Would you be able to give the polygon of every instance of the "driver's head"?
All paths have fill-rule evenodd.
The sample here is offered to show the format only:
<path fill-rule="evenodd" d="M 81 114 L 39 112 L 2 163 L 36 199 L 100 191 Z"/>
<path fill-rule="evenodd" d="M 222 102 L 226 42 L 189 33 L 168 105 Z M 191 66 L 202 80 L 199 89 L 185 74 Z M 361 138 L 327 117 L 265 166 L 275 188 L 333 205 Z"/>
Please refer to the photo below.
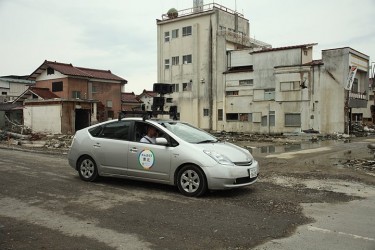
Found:
<path fill-rule="evenodd" d="M 150 137 L 156 137 L 157 135 L 157 131 L 155 127 L 153 126 L 148 126 L 147 131 L 147 135 Z"/>

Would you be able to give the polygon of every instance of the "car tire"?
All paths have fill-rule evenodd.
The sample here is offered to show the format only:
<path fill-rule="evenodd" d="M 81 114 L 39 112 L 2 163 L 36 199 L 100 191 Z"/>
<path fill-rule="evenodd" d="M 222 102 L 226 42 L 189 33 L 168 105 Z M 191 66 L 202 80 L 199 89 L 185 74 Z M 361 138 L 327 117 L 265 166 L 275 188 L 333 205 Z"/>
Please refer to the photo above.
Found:
<path fill-rule="evenodd" d="M 180 169 L 177 175 L 177 185 L 179 190 L 183 195 L 191 197 L 197 197 L 203 195 L 207 190 L 207 182 L 204 174 L 202 170 L 198 167 L 194 165 L 186 165 Z"/>
<path fill-rule="evenodd" d="M 98 170 L 95 162 L 92 158 L 88 156 L 85 156 L 81 158 L 78 164 L 78 168 L 77 169 L 79 173 L 80 178 L 85 181 L 91 182 L 97 180 L 98 176 Z"/>

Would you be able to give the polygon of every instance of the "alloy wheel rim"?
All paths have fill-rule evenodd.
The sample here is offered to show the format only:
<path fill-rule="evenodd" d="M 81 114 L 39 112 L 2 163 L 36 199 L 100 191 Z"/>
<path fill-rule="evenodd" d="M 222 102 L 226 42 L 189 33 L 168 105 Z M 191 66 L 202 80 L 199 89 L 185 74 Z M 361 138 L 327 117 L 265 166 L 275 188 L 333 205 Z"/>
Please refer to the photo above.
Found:
<path fill-rule="evenodd" d="M 189 193 L 193 193 L 196 192 L 200 185 L 200 179 L 197 173 L 198 172 L 196 172 L 192 170 L 188 170 L 182 173 L 184 174 L 181 175 L 180 182 L 181 186 L 185 192 Z"/>
<path fill-rule="evenodd" d="M 93 162 L 87 159 L 85 160 L 81 163 L 81 173 L 85 178 L 89 178 L 93 175 L 94 171 L 94 166 Z"/>

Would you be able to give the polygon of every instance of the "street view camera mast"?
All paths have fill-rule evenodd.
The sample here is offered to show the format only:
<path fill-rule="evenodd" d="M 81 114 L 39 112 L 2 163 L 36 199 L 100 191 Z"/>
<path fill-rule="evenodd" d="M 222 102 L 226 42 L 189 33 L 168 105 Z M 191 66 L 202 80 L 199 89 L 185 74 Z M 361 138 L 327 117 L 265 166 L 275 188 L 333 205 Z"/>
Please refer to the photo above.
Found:
<path fill-rule="evenodd" d="M 153 88 L 153 92 L 155 92 L 160 96 L 154 97 L 153 96 L 153 100 L 152 111 L 141 110 L 125 111 L 121 111 L 119 114 L 119 120 L 129 115 L 141 117 L 143 117 L 143 119 L 148 119 L 152 117 L 157 117 L 157 115 L 168 115 L 174 119 L 175 120 L 177 120 L 177 106 L 171 106 L 169 110 L 170 111 L 164 111 L 165 99 L 164 95 L 172 93 L 172 86 L 171 84 L 163 83 L 154 83 Z"/>

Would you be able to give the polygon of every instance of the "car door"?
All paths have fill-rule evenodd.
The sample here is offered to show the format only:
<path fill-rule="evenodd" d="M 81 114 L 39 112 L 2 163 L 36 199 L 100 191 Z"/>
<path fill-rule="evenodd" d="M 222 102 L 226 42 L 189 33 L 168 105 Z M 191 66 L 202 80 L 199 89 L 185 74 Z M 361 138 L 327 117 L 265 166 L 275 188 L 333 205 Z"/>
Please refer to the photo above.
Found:
<path fill-rule="evenodd" d="M 128 172 L 129 176 L 147 180 L 147 179 L 160 180 L 169 180 L 171 164 L 171 152 L 173 151 L 173 147 L 169 147 L 164 145 L 159 145 L 148 143 L 143 143 L 139 142 L 139 136 L 134 136 L 134 140 L 129 142 L 128 159 Z M 149 126 L 149 124 L 141 122 L 136 122 L 134 134 L 138 134 L 137 130 L 138 131 L 146 131 L 144 126 Z M 163 132 L 158 129 L 161 133 Z M 142 127 L 142 129 L 138 128 Z"/>
<path fill-rule="evenodd" d="M 104 125 L 101 131 L 98 135 L 93 141 L 94 154 L 97 162 L 101 165 L 99 171 L 101 174 L 110 175 L 114 174 L 117 175 L 126 175 L 127 169 L 127 160 L 126 158 L 129 145 L 128 139 L 132 121 L 115 121 Z"/>

